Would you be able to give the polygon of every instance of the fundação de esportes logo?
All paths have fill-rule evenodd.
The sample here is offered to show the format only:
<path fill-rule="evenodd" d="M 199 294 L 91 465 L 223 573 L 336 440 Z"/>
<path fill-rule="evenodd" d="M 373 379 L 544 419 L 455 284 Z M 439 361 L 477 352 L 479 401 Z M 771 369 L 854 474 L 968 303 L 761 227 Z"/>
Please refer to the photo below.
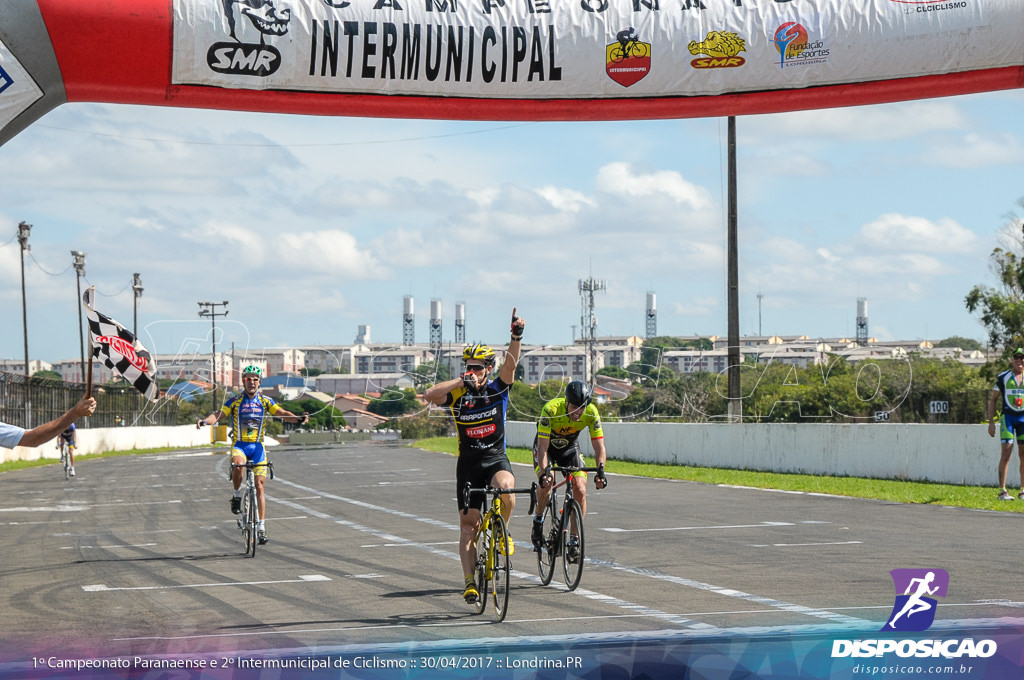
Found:
<path fill-rule="evenodd" d="M 207 51 L 207 63 L 210 69 L 219 73 L 265 77 L 273 74 L 280 68 L 282 57 L 278 49 L 266 42 L 268 36 L 282 36 L 287 33 L 291 15 L 291 9 L 278 9 L 273 0 L 221 0 L 229 35 L 236 42 L 216 42 Z M 248 20 L 248 24 L 259 34 L 259 43 L 245 42 L 238 37 L 239 33 L 251 35 L 252 31 L 247 29 L 243 18 Z"/>
<path fill-rule="evenodd" d="M 945 598 L 949 583 L 949 575 L 945 570 L 936 568 L 927 569 L 896 569 L 889 571 L 894 583 L 896 595 L 892 612 L 881 631 L 893 631 L 910 632 L 927 630 L 934 621 L 938 602 L 933 596 Z"/>

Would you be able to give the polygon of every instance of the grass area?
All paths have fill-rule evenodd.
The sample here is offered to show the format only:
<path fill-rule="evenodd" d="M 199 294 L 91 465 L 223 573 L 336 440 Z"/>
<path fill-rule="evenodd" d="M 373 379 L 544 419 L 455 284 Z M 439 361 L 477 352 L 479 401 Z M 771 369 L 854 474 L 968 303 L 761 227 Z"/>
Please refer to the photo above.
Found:
<path fill-rule="evenodd" d="M 846 496 L 910 503 L 954 506 L 968 508 L 1024 513 L 1024 501 L 998 501 L 996 487 L 978 487 L 897 480 L 791 474 L 630 462 L 612 459 L 605 468 L 610 472 L 629 475 L 657 478 L 682 480 L 721 485 L 730 485 Z M 416 441 L 413 445 L 430 450 L 453 454 L 457 453 L 457 439 L 440 437 Z M 522 463 L 532 463 L 532 455 L 529 449 L 508 448 L 510 461 Z"/>
<path fill-rule="evenodd" d="M 132 455 L 178 451 L 182 449 L 175 447 L 163 447 L 165 448 L 135 449 L 123 451 L 112 451 L 93 454 L 75 454 L 76 469 L 80 463 L 99 458 L 115 456 Z M 19 460 L 0 463 L 0 474 L 7 472 L 23 469 L 51 465 L 60 465 L 60 458 L 45 458 L 36 460 Z M 56 448 L 53 452 L 56 456 Z"/>

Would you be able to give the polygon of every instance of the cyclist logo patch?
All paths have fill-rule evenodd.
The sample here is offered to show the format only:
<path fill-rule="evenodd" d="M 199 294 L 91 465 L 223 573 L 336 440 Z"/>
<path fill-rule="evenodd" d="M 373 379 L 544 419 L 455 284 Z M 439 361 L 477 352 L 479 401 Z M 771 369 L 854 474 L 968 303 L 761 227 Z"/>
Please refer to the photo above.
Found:
<path fill-rule="evenodd" d="M 651 44 L 640 41 L 636 29 L 630 27 L 617 33 L 616 38 L 617 42 L 606 45 L 606 73 L 610 78 L 624 87 L 629 87 L 645 77 L 651 71 Z"/>
<path fill-rule="evenodd" d="M 890 572 L 894 583 L 896 595 L 892 613 L 881 631 L 923 631 L 929 628 L 934 621 L 937 603 L 933 596 L 946 597 L 949 581 L 949 575 L 944 569 L 930 568 L 928 569 L 895 569 Z"/>

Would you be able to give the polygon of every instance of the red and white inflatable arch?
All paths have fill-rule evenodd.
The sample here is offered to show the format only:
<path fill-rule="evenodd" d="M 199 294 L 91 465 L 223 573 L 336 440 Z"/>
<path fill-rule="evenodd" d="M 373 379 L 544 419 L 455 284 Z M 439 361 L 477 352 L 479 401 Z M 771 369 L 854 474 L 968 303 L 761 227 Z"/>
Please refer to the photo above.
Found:
<path fill-rule="evenodd" d="M 254 0 L 5 0 L 0 19 L 0 145 L 54 107 L 66 102 L 105 102 L 343 116 L 500 120 L 588 120 L 711 117 L 869 104 L 1021 87 L 1024 82 L 1024 2 L 1017 0 L 721 0 Z"/>

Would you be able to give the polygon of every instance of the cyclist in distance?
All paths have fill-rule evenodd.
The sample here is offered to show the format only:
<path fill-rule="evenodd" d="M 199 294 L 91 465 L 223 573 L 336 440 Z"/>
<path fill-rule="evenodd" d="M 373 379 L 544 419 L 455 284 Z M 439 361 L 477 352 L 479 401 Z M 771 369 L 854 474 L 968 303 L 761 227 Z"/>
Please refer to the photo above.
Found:
<path fill-rule="evenodd" d="M 262 370 L 256 366 L 250 365 L 242 370 L 243 390 L 226 401 L 220 410 L 199 421 L 196 426 L 213 425 L 226 416 L 230 418 L 234 442 L 231 451 L 231 465 L 244 465 L 248 459 L 257 464 L 254 473 L 259 518 L 257 532 L 259 544 L 267 544 L 268 538 L 265 526 L 266 508 L 264 489 L 267 472 L 267 457 L 263 442 L 268 416 L 278 416 L 289 422 L 305 424 L 309 420 L 307 415 L 299 416 L 287 411 L 270 398 L 260 393 Z M 231 477 L 234 493 L 231 499 L 231 512 L 240 514 L 244 468 L 232 466 Z"/>
<path fill-rule="evenodd" d="M 67 447 L 69 467 L 69 476 L 75 476 L 74 461 L 74 450 L 77 445 L 76 440 L 76 426 L 72 421 L 58 436 L 56 444 L 58 449 L 60 448 L 62 439 Z"/>
<path fill-rule="evenodd" d="M 437 384 L 425 391 L 424 397 L 429 403 L 449 408 L 457 428 L 459 453 L 456 469 L 456 497 L 460 506 L 459 517 L 460 531 L 459 552 L 465 579 L 464 600 L 470 604 L 475 603 L 481 595 L 475 586 L 473 576 L 475 558 L 474 537 L 481 521 L 486 495 L 475 492 L 470 499 L 470 509 L 465 514 L 461 510 L 462 489 L 468 481 L 474 489 L 489 486 L 497 488 L 514 488 L 515 480 L 506 452 L 505 425 L 509 393 L 521 353 L 521 341 L 525 323 L 513 308 L 511 323 L 511 338 L 504 361 L 496 377 L 489 379 L 496 363 L 496 355 L 491 347 L 479 343 L 466 347 L 463 353 L 466 369 L 465 375 Z M 515 504 L 515 495 L 502 495 L 501 512 L 507 524 Z M 508 536 L 508 553 L 514 552 L 514 544 Z"/>
<path fill-rule="evenodd" d="M 600 417 L 596 405 L 592 404 L 592 388 L 582 381 L 574 380 L 566 385 L 565 396 L 550 400 L 543 406 L 533 447 L 533 459 L 539 482 L 537 505 L 538 514 L 534 517 L 531 539 L 535 549 L 539 551 L 543 538 L 543 513 L 547 505 L 553 479 L 549 466 L 584 467 L 585 462 L 577 439 L 585 427 L 589 430 L 597 466 L 604 466 L 607 457 Z M 572 472 L 573 496 L 579 503 L 581 512 L 584 517 L 587 511 L 586 491 L 587 472 Z M 604 489 L 608 480 L 601 474 L 595 477 L 595 488 Z M 570 550 L 574 537 L 570 536 Z"/>

